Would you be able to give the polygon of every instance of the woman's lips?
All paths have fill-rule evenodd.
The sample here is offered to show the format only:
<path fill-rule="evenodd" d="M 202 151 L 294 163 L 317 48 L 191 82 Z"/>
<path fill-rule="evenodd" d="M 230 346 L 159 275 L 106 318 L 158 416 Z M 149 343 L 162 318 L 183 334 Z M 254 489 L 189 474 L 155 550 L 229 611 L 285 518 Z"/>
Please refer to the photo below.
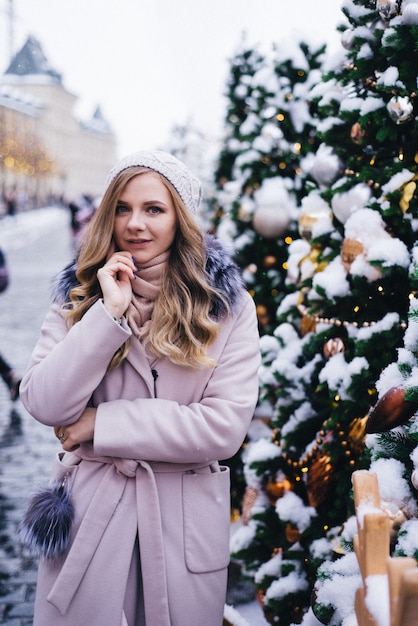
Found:
<path fill-rule="evenodd" d="M 128 243 L 130 246 L 137 247 L 143 247 L 152 242 L 150 240 L 142 239 L 136 239 L 134 240 L 129 240 Z"/>

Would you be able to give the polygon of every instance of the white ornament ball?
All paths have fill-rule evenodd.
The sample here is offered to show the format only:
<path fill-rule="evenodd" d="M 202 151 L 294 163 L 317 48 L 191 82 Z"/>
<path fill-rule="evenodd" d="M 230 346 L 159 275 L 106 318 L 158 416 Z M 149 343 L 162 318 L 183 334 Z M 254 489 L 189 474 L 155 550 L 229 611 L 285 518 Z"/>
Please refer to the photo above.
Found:
<path fill-rule="evenodd" d="M 418 469 L 415 469 L 412 474 L 411 477 L 411 481 L 416 490 L 418 490 Z"/>
<path fill-rule="evenodd" d="M 347 28 L 342 34 L 341 39 L 341 43 L 343 47 L 347 50 L 351 50 L 353 42 L 353 31 L 351 28 Z"/>
<path fill-rule="evenodd" d="M 268 204 L 258 206 L 253 217 L 253 227 L 258 234 L 267 239 L 277 239 L 285 233 L 289 224 L 290 218 L 288 209 L 282 205 L 275 205 Z"/>
<path fill-rule="evenodd" d="M 358 210 L 365 207 L 371 199 L 372 192 L 369 186 L 364 183 L 359 183 L 346 192 L 340 193 L 336 193 L 333 197 L 331 202 L 332 210 L 336 218 L 343 224 L 344 224 L 350 216 Z"/>
<path fill-rule="evenodd" d="M 409 0 L 404 0 L 402 6 L 402 10 L 401 23 L 409 25 L 418 25 L 418 4 Z"/>
<path fill-rule="evenodd" d="M 312 168 L 310 173 L 315 180 L 319 185 L 329 185 L 337 178 L 341 165 L 340 160 L 331 147 L 321 144 L 316 152 Z"/>

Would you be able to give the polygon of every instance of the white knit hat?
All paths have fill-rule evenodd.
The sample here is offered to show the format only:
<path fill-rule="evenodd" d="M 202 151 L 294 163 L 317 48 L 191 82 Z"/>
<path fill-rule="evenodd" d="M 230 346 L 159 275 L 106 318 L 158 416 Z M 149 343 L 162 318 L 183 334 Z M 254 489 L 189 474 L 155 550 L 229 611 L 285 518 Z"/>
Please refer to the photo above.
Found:
<path fill-rule="evenodd" d="M 112 181 L 119 173 L 131 166 L 142 166 L 153 170 L 161 174 L 170 181 L 179 194 L 189 211 L 196 216 L 202 197 L 202 191 L 200 182 L 182 162 L 172 155 L 163 151 L 138 151 L 123 158 L 109 173 L 106 179 L 104 193 Z"/>

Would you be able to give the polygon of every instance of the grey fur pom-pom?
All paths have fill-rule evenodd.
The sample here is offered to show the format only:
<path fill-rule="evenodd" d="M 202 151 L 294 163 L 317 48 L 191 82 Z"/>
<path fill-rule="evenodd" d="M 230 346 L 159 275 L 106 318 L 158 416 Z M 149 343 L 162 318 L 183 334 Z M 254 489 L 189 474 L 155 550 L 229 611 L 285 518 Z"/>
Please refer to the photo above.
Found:
<path fill-rule="evenodd" d="M 55 483 L 32 496 L 28 507 L 19 529 L 19 537 L 23 546 L 36 556 L 51 559 L 59 557 L 67 550 L 70 539 L 71 526 L 74 516 L 74 510 L 70 496 L 70 481 L 65 479 Z"/>

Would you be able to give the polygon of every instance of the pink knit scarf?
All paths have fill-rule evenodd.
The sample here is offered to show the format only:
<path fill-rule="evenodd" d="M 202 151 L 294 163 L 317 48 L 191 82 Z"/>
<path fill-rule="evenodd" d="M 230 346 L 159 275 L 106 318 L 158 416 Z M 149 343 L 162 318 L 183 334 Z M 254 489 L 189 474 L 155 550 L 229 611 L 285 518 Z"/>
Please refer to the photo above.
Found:
<path fill-rule="evenodd" d="M 126 312 L 126 317 L 129 325 L 134 335 L 140 339 L 148 332 L 151 321 L 154 305 L 159 293 L 163 274 L 166 266 L 170 251 L 166 251 L 154 258 L 145 265 L 141 266 L 136 274 L 136 279 L 131 280 L 132 288 L 132 298 L 130 303 Z"/>

